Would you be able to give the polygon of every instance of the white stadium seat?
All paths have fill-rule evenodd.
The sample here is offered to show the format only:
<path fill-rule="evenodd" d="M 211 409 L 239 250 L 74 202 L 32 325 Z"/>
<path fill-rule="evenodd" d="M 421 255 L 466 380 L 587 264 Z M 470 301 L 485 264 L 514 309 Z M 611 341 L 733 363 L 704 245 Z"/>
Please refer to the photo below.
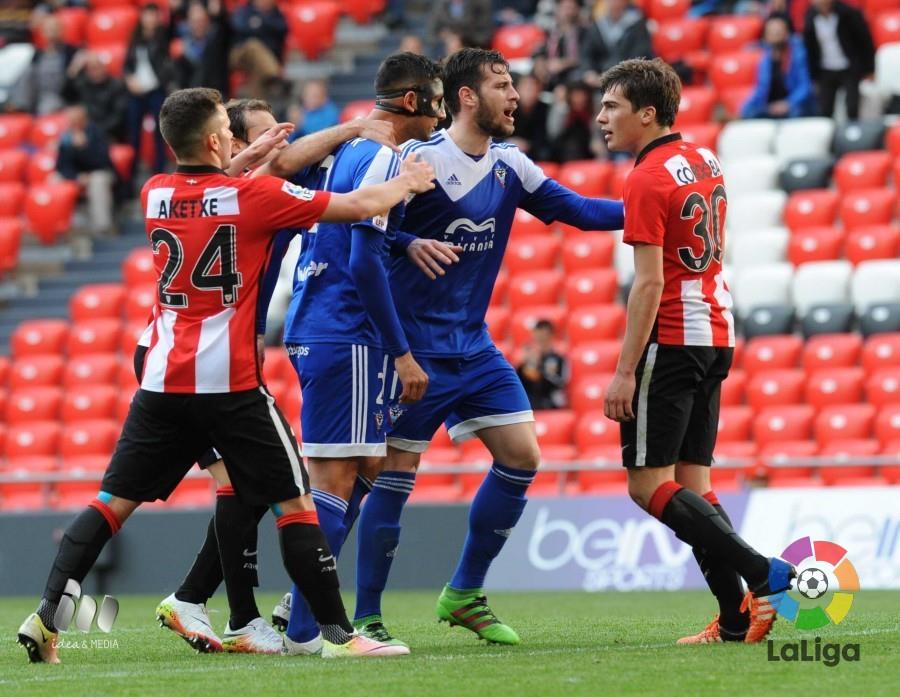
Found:
<path fill-rule="evenodd" d="M 858 314 L 862 315 L 872 304 L 893 303 L 900 303 L 900 260 L 873 260 L 860 263 L 857 267 L 852 279 L 852 300 Z"/>
<path fill-rule="evenodd" d="M 785 262 L 789 233 L 785 228 L 770 228 L 754 231 L 745 231 L 741 234 L 726 240 L 726 256 L 736 269 L 742 269 L 753 266 L 758 266 L 781 262 Z"/>
<path fill-rule="evenodd" d="M 782 225 L 782 213 L 787 200 L 787 194 L 780 190 L 771 190 L 752 193 L 740 194 L 729 195 L 726 217 L 726 229 L 730 232 L 761 228 L 778 227 Z M 726 186 L 729 181 L 726 173 Z"/>
<path fill-rule="evenodd" d="M 811 307 L 816 305 L 844 303 L 849 302 L 850 292 L 850 284 L 853 268 L 851 262 L 844 260 L 836 260 L 805 263 L 796 269 L 792 286 L 792 297 L 798 317 L 803 318 Z"/>
<path fill-rule="evenodd" d="M 893 95 L 900 95 L 900 43 L 890 43 L 881 46 L 876 52 L 875 85 L 882 98 L 887 101 Z"/>
<path fill-rule="evenodd" d="M 718 150 L 717 154 L 723 163 L 731 163 L 738 167 L 743 157 L 771 154 L 777 127 L 775 122 L 771 120 L 736 120 L 727 124 L 720 135 L 718 141 Z M 727 172 L 729 168 L 723 165 Z"/>
<path fill-rule="evenodd" d="M 744 318 L 754 307 L 778 305 L 790 306 L 790 286 L 794 268 L 788 263 L 782 262 L 761 266 L 752 266 L 744 269 L 736 270 L 734 282 L 731 287 L 736 309 L 739 317 Z"/>
<path fill-rule="evenodd" d="M 744 158 L 739 164 L 725 168 L 725 181 L 729 196 L 772 191 L 778 189 L 778 179 L 779 165 L 777 159 L 770 155 L 758 155 Z"/>
<path fill-rule="evenodd" d="M 830 152 L 835 128 L 833 119 L 824 117 L 803 118 L 789 119 L 781 122 L 775 138 L 775 155 L 782 164 L 797 158 L 824 156 Z"/>

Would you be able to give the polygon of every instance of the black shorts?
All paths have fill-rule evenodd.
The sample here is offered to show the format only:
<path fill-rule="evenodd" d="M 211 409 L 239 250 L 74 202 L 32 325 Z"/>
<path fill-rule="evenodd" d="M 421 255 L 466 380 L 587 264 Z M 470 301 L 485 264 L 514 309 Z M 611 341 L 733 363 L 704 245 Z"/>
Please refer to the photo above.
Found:
<path fill-rule="evenodd" d="M 100 489 L 117 497 L 138 501 L 166 499 L 197 460 L 212 447 L 222 454 L 228 474 L 237 496 L 246 504 L 271 504 L 295 498 L 309 491 L 309 480 L 293 432 L 276 405 L 273 397 L 262 387 L 239 392 L 215 394 L 190 394 L 158 393 L 139 389 L 133 399 L 118 443 Z"/>
<path fill-rule="evenodd" d="M 135 353 L 133 358 L 135 375 L 139 386 L 141 383 L 145 359 L 149 348 L 145 346 L 139 345 L 135 348 Z M 210 448 L 201 455 L 197 460 L 197 464 L 200 469 L 204 470 L 222 459 L 220 453 L 213 448 Z"/>
<path fill-rule="evenodd" d="M 733 358 L 733 348 L 664 345 L 649 343 L 636 369 L 636 387 L 633 402 L 634 420 L 620 424 L 623 463 L 625 467 L 662 467 L 684 462 L 708 466 L 712 464 L 718 426 L 721 384 L 728 374 Z"/>

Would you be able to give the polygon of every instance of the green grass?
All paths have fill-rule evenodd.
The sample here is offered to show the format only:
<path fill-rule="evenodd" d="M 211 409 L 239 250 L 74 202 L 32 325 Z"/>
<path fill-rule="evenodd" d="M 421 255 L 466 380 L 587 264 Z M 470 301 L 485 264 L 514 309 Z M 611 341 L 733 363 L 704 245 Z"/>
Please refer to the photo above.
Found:
<path fill-rule="evenodd" d="M 0 695 L 215 695 L 219 697 L 254 695 L 438 696 L 617 695 L 801 695 L 853 697 L 900 694 L 900 593 L 864 592 L 858 595 L 845 622 L 818 632 L 824 642 L 859 643 L 861 660 L 828 667 L 820 663 L 768 662 L 766 644 L 673 647 L 675 638 L 706 625 L 714 605 L 706 592 L 677 593 L 591 594 L 563 593 L 491 594 L 492 607 L 523 636 L 520 647 L 487 646 L 466 631 L 437 624 L 432 613 L 437 593 L 392 593 L 386 598 L 385 613 L 393 632 L 410 643 L 414 654 L 408 658 L 327 662 L 319 658 L 228 655 L 197 655 L 181 639 L 155 625 L 152 614 L 159 597 L 121 596 L 121 613 L 112 633 L 68 636 L 115 640 L 118 648 L 61 650 L 63 666 L 27 665 L 24 650 L 14 643 L 17 625 L 34 608 L 34 599 L 0 599 Z M 816 633 L 801 633 L 780 621 L 772 634 L 777 646 L 804 638 L 813 640 Z M 227 621 L 222 597 L 211 603 L 215 627 Z M 267 614 L 277 597 L 261 595 L 259 606 Z"/>

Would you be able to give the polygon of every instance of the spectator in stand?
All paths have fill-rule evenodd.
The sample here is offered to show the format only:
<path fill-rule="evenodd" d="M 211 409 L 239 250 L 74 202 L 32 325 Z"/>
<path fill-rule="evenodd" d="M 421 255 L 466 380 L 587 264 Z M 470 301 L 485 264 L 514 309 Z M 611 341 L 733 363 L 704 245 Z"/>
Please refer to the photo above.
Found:
<path fill-rule="evenodd" d="M 538 161 L 550 159 L 549 139 L 547 132 L 549 106 L 541 100 L 542 87 L 540 81 L 533 75 L 523 75 L 518 80 L 516 87 L 519 94 L 519 100 L 515 115 L 514 134 L 506 140 L 515 144 L 532 159 Z"/>
<path fill-rule="evenodd" d="M 545 43 L 537 52 L 535 57 L 541 59 L 544 85 L 551 90 L 560 84 L 565 84 L 578 65 L 586 32 L 586 28 L 582 19 L 580 0 L 559 0 L 556 8 L 554 25 L 549 32 Z"/>
<path fill-rule="evenodd" d="M 127 113 L 128 141 L 136 153 L 140 152 L 141 137 L 144 117 L 149 114 L 154 120 L 154 144 L 153 173 L 164 171 L 166 156 L 166 147 L 156 120 L 163 102 L 174 77 L 174 68 L 169 52 L 169 30 L 162 24 L 159 8 L 154 2 L 142 6 L 139 22 L 129 44 L 124 66 L 125 83 L 129 93 Z M 140 159 L 137 155 L 133 161 L 130 179 L 133 179 Z"/>
<path fill-rule="evenodd" d="M 294 113 L 291 119 L 297 125 L 289 139 L 292 141 L 309 134 L 326 129 L 339 123 L 340 111 L 336 104 L 330 98 L 326 81 L 319 79 L 313 79 L 306 82 L 303 86 L 301 100 L 301 108 Z"/>
<path fill-rule="evenodd" d="M 232 35 L 234 45 L 230 54 L 230 66 L 232 70 L 238 70 L 247 74 L 248 78 L 245 87 L 246 97 L 261 98 L 266 96 L 271 87 L 280 80 L 288 30 L 286 19 L 274 0 L 251 0 L 246 4 L 236 9 L 231 18 Z"/>
<path fill-rule="evenodd" d="M 601 74 L 610 67 L 626 59 L 643 57 L 652 58 L 653 54 L 650 36 L 645 17 L 639 9 L 630 4 L 629 0 L 607 0 L 601 12 L 590 26 L 582 44 L 581 64 L 588 67 L 583 74 L 582 79 L 593 88 L 597 85 Z"/>
<path fill-rule="evenodd" d="M 816 100 L 808 67 L 805 47 L 801 37 L 790 32 L 790 19 L 784 15 L 771 15 L 765 22 L 763 33 L 763 56 L 760 63 L 756 87 L 741 111 L 742 118 L 784 118 L 810 116 L 817 112 Z"/>
<path fill-rule="evenodd" d="M 42 115 L 61 110 L 65 105 L 61 95 L 66 79 L 66 72 L 77 51 L 76 47 L 62 43 L 62 24 L 54 14 L 45 14 L 38 18 L 46 44 L 44 48 L 35 51 L 31 64 L 12 89 L 11 102 L 16 109 Z"/>
<path fill-rule="evenodd" d="M 221 0 L 209 0 L 208 7 L 199 1 L 190 2 L 185 13 L 181 0 L 170 0 L 170 9 L 173 34 L 182 39 L 182 53 L 176 61 L 176 81 L 180 87 L 210 87 L 219 90 L 225 99 L 230 93 L 230 84 L 228 71 L 224 67 L 228 65 L 229 29 L 226 12 Z"/>
<path fill-rule="evenodd" d="M 875 50 L 872 36 L 863 14 L 858 10 L 838 0 L 814 0 L 805 17 L 804 36 L 810 71 L 817 85 L 820 112 L 826 116 L 833 117 L 837 91 L 844 88 L 847 117 L 855 121 L 859 116 L 860 94 L 860 81 L 875 71 Z"/>
<path fill-rule="evenodd" d="M 547 129 L 550 140 L 550 159 L 559 162 L 594 158 L 593 143 L 596 111 L 593 104 L 593 90 L 583 82 L 574 82 L 566 86 L 558 86 L 554 93 L 554 101 L 549 111 Z"/>
<path fill-rule="evenodd" d="M 523 359 L 517 371 L 531 405 L 534 410 L 564 408 L 567 402 L 565 392 L 569 373 L 567 360 L 554 348 L 554 328 L 552 323 L 544 318 L 536 322 L 533 331 L 533 343 L 523 348 Z"/>
<path fill-rule="evenodd" d="M 514 24 L 518 24 L 531 21 L 535 15 L 539 4 L 538 0 L 498 0 L 493 4 L 497 8 L 494 15 L 496 23 L 501 25 Z"/>
<path fill-rule="evenodd" d="M 86 108 L 79 103 L 66 108 L 67 127 L 59 142 L 57 169 L 60 176 L 78 183 L 87 202 L 90 230 L 96 235 L 110 234 L 113 224 L 114 188 L 116 177 L 109 155 L 109 142 L 102 127 L 91 120 Z"/>
<path fill-rule="evenodd" d="M 110 75 L 106 66 L 99 54 L 91 51 L 81 50 L 74 56 L 67 71 L 67 79 L 63 89 L 63 97 L 70 104 L 81 104 L 86 108 L 89 121 L 100 128 L 106 137 L 113 141 L 125 141 L 125 120 L 128 104 L 128 92 L 123 81 Z"/>
<path fill-rule="evenodd" d="M 493 35 L 492 0 L 437 0 L 433 8 L 429 22 L 429 32 L 435 44 L 442 43 L 445 49 L 445 56 L 462 46 L 489 47 Z"/>
<path fill-rule="evenodd" d="M 420 37 L 415 34 L 405 34 L 401 39 L 397 49 L 398 53 L 406 52 L 424 56 L 427 55 L 424 46 Z"/>
<path fill-rule="evenodd" d="M 31 15 L 34 4 L 33 0 L 4 0 L 0 14 L 0 48 L 8 44 L 19 43 L 28 43 L 31 39 Z"/>

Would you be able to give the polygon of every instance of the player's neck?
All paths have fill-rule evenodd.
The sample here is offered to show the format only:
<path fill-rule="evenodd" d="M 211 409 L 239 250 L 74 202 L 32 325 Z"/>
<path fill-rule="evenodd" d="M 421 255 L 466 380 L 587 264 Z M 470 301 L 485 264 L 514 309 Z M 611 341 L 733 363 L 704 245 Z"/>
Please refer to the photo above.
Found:
<path fill-rule="evenodd" d="M 461 120 L 455 120 L 447 131 L 454 143 L 466 154 L 476 156 L 484 155 L 488 150 L 492 138 L 473 125 L 467 124 Z"/>
<path fill-rule="evenodd" d="M 635 143 L 634 150 L 631 154 L 636 157 L 651 143 L 658 139 L 666 136 L 671 133 L 671 129 L 666 126 L 658 126 L 647 130 L 643 135 L 639 142 Z"/>
<path fill-rule="evenodd" d="M 179 165 L 190 166 L 211 166 L 219 169 L 223 169 L 221 160 L 214 153 L 206 153 L 202 155 L 188 158 L 176 159 L 176 163 Z"/>

